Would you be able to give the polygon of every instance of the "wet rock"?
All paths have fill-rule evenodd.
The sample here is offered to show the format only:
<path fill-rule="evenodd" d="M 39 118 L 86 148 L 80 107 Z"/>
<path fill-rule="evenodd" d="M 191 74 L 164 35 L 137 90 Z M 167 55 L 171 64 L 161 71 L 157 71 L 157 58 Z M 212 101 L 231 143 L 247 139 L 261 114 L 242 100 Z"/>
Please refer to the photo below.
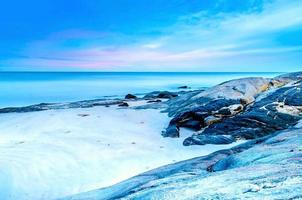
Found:
<path fill-rule="evenodd" d="M 182 86 L 178 87 L 178 89 L 190 89 L 190 87 L 186 86 Z"/>
<path fill-rule="evenodd" d="M 78 114 L 78 116 L 82 117 L 86 117 L 91 115 L 89 114 Z"/>
<path fill-rule="evenodd" d="M 164 137 L 168 137 L 175 138 L 179 137 L 179 127 L 178 127 L 175 125 L 171 125 L 164 131 L 163 131 L 161 135 Z"/>
<path fill-rule="evenodd" d="M 231 110 L 228 108 L 221 108 L 221 109 L 217 111 L 217 114 L 225 116 L 228 116 L 232 114 Z"/>
<path fill-rule="evenodd" d="M 196 120 L 188 120 L 186 121 L 182 123 L 181 122 L 181 127 L 189 128 L 197 131 L 201 129 L 202 125 L 200 121 Z"/>
<path fill-rule="evenodd" d="M 128 107 L 130 105 L 128 103 L 124 102 L 122 103 L 117 105 L 120 107 Z"/>
<path fill-rule="evenodd" d="M 152 92 L 144 96 L 144 99 L 153 99 L 157 98 L 170 99 L 174 97 L 175 97 L 179 96 L 175 93 L 167 91 L 154 91 L 156 92 Z"/>
<path fill-rule="evenodd" d="M 159 99 L 154 99 L 156 100 L 148 100 L 147 103 L 159 103 L 163 101 Z"/>
<path fill-rule="evenodd" d="M 90 100 L 80 101 L 68 103 L 44 103 L 38 104 L 22 107 L 16 107 L 0 108 L 0 113 L 10 113 L 14 112 L 18 113 L 29 112 L 43 111 L 48 110 L 62 109 L 79 108 L 88 108 L 98 106 L 104 106 L 117 105 L 123 103 L 123 101 L 118 99 L 109 100 L 107 99 L 97 99 L 95 100 Z"/>
<path fill-rule="evenodd" d="M 42 104 L 38 104 L 24 107 L 12 107 L 4 108 L 0 109 L 0 113 L 5 113 L 18 112 L 22 113 L 24 112 L 28 112 L 41 111 L 49 109 L 47 108 L 52 106 L 56 104 L 54 104 L 40 103 Z"/>
<path fill-rule="evenodd" d="M 137 99 L 137 96 L 136 96 L 132 94 L 127 94 L 125 97 L 125 99 Z"/>
<path fill-rule="evenodd" d="M 183 143 L 184 146 L 195 145 L 215 144 L 229 144 L 235 141 L 232 136 L 214 135 L 206 135 L 200 134 L 202 135 L 194 135 L 190 137 L 185 139 Z"/>
<path fill-rule="evenodd" d="M 217 115 L 219 115 L 218 118 L 221 119 L 226 116 L 229 116 L 236 112 L 230 111 L 230 109 L 228 106 L 234 105 L 238 105 L 239 101 L 240 100 L 224 99 L 216 99 L 214 100 L 209 100 L 202 106 L 191 110 L 174 116 L 175 117 L 171 120 L 170 124 L 176 125 L 179 127 L 183 127 L 190 128 L 194 130 L 199 130 L 204 127 L 208 126 L 210 124 L 206 124 L 205 119 L 210 116 Z M 224 112 L 223 109 L 227 109 Z M 212 121 L 213 123 L 216 121 Z"/>

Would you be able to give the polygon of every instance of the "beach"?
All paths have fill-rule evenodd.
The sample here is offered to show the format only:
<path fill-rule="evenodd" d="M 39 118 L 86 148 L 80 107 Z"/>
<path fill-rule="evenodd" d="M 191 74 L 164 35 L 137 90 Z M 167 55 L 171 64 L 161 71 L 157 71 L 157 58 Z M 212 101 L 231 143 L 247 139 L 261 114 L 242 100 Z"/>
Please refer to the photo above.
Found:
<path fill-rule="evenodd" d="M 132 106 L 145 105 L 146 101 L 128 101 L 131 107 L 121 108 L 116 105 L 108 107 L 103 106 L 88 108 L 49 110 L 37 112 L 0 114 L 1 121 L 0 126 L 0 193 L 1 199 L 54 199 L 112 185 L 143 172 L 165 165 L 188 159 L 233 146 L 238 143 L 228 145 L 213 145 L 185 147 L 181 144 L 185 137 L 190 135 L 192 131 L 183 129 L 181 138 L 162 138 L 161 133 L 167 125 L 170 119 L 166 113 L 162 113 L 156 109 L 133 109 Z"/>

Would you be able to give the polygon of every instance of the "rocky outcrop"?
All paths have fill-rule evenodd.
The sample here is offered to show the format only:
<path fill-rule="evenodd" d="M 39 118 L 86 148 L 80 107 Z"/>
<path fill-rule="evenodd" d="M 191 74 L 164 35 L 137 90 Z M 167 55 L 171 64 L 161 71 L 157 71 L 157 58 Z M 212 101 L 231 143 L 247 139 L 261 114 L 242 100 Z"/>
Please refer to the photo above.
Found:
<path fill-rule="evenodd" d="M 33 105 L 22 107 L 14 107 L 0 108 L 0 113 L 10 113 L 17 112 L 15 113 L 31 112 L 49 110 L 61 109 L 78 108 L 88 108 L 96 106 L 108 106 L 122 104 L 124 100 L 116 99 L 111 100 L 105 99 L 97 99 L 95 100 L 88 100 L 75 102 L 67 103 L 44 103 Z"/>
<path fill-rule="evenodd" d="M 104 200 L 115 199 L 190 199 L 302 199 L 302 122 L 301 118 L 302 108 L 302 72 L 279 76 L 273 79 L 252 78 L 242 79 L 227 82 L 214 87 L 206 91 L 190 91 L 168 101 L 166 111 L 173 117 L 166 131 L 161 134 L 166 137 L 179 137 L 179 127 L 185 127 L 197 131 L 184 141 L 184 145 L 227 144 L 242 138 L 249 141 L 230 149 L 218 151 L 206 156 L 200 157 L 165 166 L 143 173 L 113 186 L 65 198 L 67 200 L 100 199 Z"/>
<path fill-rule="evenodd" d="M 180 115 L 183 113 L 191 111 L 197 109 L 201 107 L 213 106 L 215 107 L 211 109 L 217 110 L 223 107 L 224 100 L 229 102 L 225 102 L 225 106 L 235 103 L 247 104 L 253 102 L 256 96 L 270 88 L 273 83 L 272 83 L 270 79 L 260 78 L 246 78 L 233 80 L 225 82 L 213 87 L 207 89 L 203 91 L 193 91 L 174 99 L 169 102 L 169 107 L 167 110 L 170 116 Z M 216 105 L 217 100 L 221 104 Z"/>
<path fill-rule="evenodd" d="M 277 132 L 271 135 L 253 140 L 227 150 L 222 150 L 211 154 L 207 156 L 200 157 L 170 165 L 165 166 L 142 174 L 129 179 L 113 186 L 69 197 L 64 200 L 81 200 L 88 199 L 93 200 L 126 199 L 178 199 L 183 200 L 188 199 L 298 199 L 302 198 L 302 141 L 302 128 L 293 128 L 288 130 Z"/>
<path fill-rule="evenodd" d="M 179 137 L 179 127 L 189 128 L 199 132 L 186 139 L 183 144 L 185 145 L 222 144 L 227 144 L 241 138 L 246 139 L 252 139 L 264 136 L 278 130 L 285 129 L 295 124 L 299 120 L 302 107 L 302 98 L 301 87 L 302 73 L 292 73 L 271 79 L 255 78 L 248 78 L 229 81 L 199 93 L 193 93 L 181 96 L 169 102 L 167 111 L 170 115 L 174 116 L 166 130 L 161 134 L 165 137 Z"/>
<path fill-rule="evenodd" d="M 156 91 L 149 93 L 144 96 L 143 99 L 147 99 L 147 100 L 159 98 L 168 99 L 172 99 L 173 97 L 177 97 L 178 95 L 177 93 L 166 91 Z"/>
<path fill-rule="evenodd" d="M 256 102 L 252 105 L 247 108 L 242 114 L 226 119 L 220 122 L 209 125 L 201 134 L 205 136 L 222 135 L 229 135 L 235 138 L 251 139 L 258 138 L 276 131 L 285 129 L 296 124 L 299 119 L 301 119 L 300 113 L 302 113 L 302 84 L 298 83 L 293 85 L 280 88 L 263 98 Z"/>

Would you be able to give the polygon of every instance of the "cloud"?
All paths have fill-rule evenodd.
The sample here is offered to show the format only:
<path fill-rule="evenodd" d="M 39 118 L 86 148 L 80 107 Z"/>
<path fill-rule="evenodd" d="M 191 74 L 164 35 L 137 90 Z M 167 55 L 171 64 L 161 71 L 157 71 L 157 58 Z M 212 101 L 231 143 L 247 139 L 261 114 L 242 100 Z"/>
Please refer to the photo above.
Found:
<path fill-rule="evenodd" d="M 137 66 L 137 71 L 154 69 L 164 71 L 168 70 L 181 71 L 188 69 L 198 71 L 209 70 L 209 66 L 214 71 L 224 71 L 227 64 L 231 70 L 249 71 L 254 62 L 259 71 L 279 70 L 290 64 L 293 70 L 302 65 L 299 58 L 302 52 L 302 47 L 298 44 L 284 42 L 280 45 L 279 37 L 287 34 L 287 30 L 294 28 L 302 28 L 302 0 L 289 1 L 281 0 L 274 1 L 266 1 L 261 9 L 254 9 L 243 12 L 208 12 L 204 11 L 178 17 L 175 23 L 171 26 L 163 28 L 161 36 L 145 35 L 125 35 L 117 33 L 108 33 L 92 31 L 69 30 L 54 34 L 45 40 L 30 43 L 23 53 L 25 57 L 17 59 L 7 60 L 6 63 L 17 66 L 32 66 L 36 69 L 40 67 L 53 68 L 70 68 L 97 69 L 101 70 L 108 69 L 132 70 Z M 81 41 L 74 45 L 70 45 L 70 40 Z"/>
<path fill-rule="evenodd" d="M 154 49 L 156 49 L 162 46 L 162 44 L 158 43 L 150 43 L 142 45 L 143 48 Z"/>

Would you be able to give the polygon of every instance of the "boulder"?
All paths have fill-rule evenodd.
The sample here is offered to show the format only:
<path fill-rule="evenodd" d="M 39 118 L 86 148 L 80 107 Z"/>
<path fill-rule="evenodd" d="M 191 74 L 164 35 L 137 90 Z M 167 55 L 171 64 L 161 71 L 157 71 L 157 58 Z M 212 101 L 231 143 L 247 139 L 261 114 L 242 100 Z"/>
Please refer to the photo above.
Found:
<path fill-rule="evenodd" d="M 201 134 L 199 135 L 194 135 L 190 137 L 185 139 L 183 143 L 184 146 L 195 145 L 215 144 L 229 144 L 235 141 L 233 137 L 228 135 L 207 135 Z"/>
<path fill-rule="evenodd" d="M 125 97 L 125 99 L 137 99 L 137 96 L 136 96 L 132 94 L 127 94 Z"/>
<path fill-rule="evenodd" d="M 190 89 L 190 87 L 186 86 L 182 86 L 178 87 L 178 89 Z"/>
<path fill-rule="evenodd" d="M 154 99 L 156 100 L 148 100 L 147 103 L 159 103 L 163 101 L 159 99 Z"/>
<path fill-rule="evenodd" d="M 120 107 L 128 107 L 130 105 L 128 103 L 124 102 L 122 103 L 117 105 Z"/>
<path fill-rule="evenodd" d="M 162 132 L 162 136 L 164 137 L 168 137 L 175 138 L 179 137 L 179 127 L 176 126 L 176 125 L 173 125 L 169 126 L 166 130 Z"/>

